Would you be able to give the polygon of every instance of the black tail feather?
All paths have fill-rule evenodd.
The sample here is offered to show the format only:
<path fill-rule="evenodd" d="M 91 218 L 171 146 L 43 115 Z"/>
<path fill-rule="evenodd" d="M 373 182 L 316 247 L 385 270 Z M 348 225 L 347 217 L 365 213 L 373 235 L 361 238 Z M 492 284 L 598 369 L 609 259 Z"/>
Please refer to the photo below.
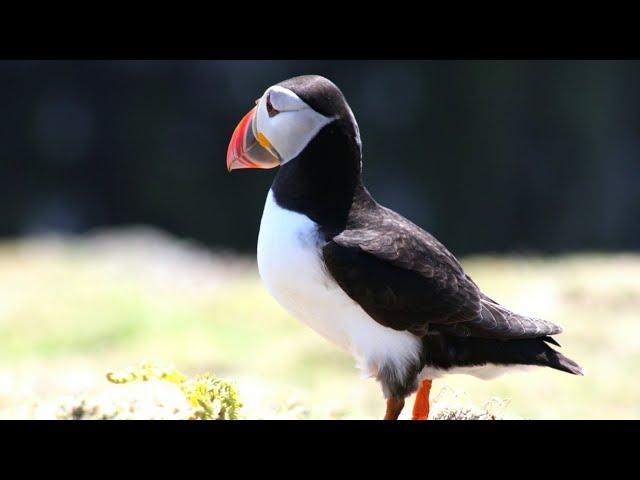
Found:
<path fill-rule="evenodd" d="M 541 340 L 546 341 L 544 342 L 550 343 L 559 347 L 561 347 L 561 346 L 553 337 L 549 336 L 544 336 L 546 337 L 541 337 Z"/>
<path fill-rule="evenodd" d="M 547 348 L 549 351 L 549 363 L 546 365 L 552 368 L 563 371 L 573 374 L 583 376 L 584 372 L 582 368 L 575 362 L 552 348 L 547 346 Z"/>
<path fill-rule="evenodd" d="M 529 339 L 502 340 L 470 337 L 459 337 L 443 335 L 428 335 L 422 339 L 425 343 L 426 363 L 445 369 L 453 367 L 477 366 L 487 364 L 510 365 L 526 365 L 545 366 L 576 375 L 583 375 L 583 369 L 576 363 L 551 347 L 547 343 L 559 346 L 558 342 L 548 336 Z"/>

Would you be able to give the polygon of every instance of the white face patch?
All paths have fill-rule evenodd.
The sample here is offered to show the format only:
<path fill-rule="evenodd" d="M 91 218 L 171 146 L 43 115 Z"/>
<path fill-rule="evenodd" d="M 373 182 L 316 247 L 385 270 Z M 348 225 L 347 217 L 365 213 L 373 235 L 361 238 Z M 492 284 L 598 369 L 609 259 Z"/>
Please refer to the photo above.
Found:
<path fill-rule="evenodd" d="M 279 86 L 273 86 L 266 90 L 258 102 L 256 113 L 256 126 L 257 132 L 265 136 L 280 156 L 282 165 L 299 155 L 320 130 L 334 119 L 320 114 L 307 105 L 303 100 L 290 90 Z M 279 112 L 270 118 L 267 111 L 267 98 L 269 98 L 272 106 Z"/>

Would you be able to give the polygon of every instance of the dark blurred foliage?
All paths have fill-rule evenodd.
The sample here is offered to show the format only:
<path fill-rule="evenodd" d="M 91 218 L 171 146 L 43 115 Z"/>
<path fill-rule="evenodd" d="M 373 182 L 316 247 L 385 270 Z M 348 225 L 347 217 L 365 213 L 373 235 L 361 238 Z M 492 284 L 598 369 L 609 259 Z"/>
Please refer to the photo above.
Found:
<path fill-rule="evenodd" d="M 343 91 L 356 115 L 362 135 L 366 181 L 375 198 L 431 231 L 457 254 L 488 251 L 544 251 L 629 249 L 640 248 L 640 62 L 582 61 L 141 61 L 0 61 L 0 169 L 1 236 L 11 236 L 46 231 L 82 232 L 97 226 L 146 223 L 219 247 L 241 250 L 254 250 L 262 208 L 274 171 L 241 171 L 228 174 L 225 167 L 226 146 L 235 125 L 267 87 L 293 75 L 316 73 L 332 79 Z"/>

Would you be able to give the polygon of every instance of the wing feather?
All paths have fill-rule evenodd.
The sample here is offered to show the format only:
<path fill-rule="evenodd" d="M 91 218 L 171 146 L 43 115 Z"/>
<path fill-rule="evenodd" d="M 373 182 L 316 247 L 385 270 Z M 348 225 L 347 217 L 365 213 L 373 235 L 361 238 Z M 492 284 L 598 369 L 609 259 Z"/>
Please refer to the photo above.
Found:
<path fill-rule="evenodd" d="M 349 229 L 332 238 L 323 248 L 323 257 L 327 269 L 344 291 L 377 321 L 387 327 L 424 334 L 430 323 L 447 323 L 468 321 L 477 317 L 481 311 L 480 292 L 477 287 L 466 275 L 457 260 L 434 237 L 397 214 L 382 208 L 380 214 L 364 228 Z"/>
<path fill-rule="evenodd" d="M 398 330 L 407 330 L 423 337 L 431 328 L 444 334 L 456 336 L 502 339 L 535 338 L 561 333 L 561 328 L 548 321 L 515 314 L 483 294 L 455 258 L 440 242 L 427 232 L 393 211 L 377 205 L 375 209 L 368 209 L 365 218 L 355 218 L 350 227 L 329 239 L 322 250 L 325 266 L 341 288 L 375 320 L 384 326 Z"/>

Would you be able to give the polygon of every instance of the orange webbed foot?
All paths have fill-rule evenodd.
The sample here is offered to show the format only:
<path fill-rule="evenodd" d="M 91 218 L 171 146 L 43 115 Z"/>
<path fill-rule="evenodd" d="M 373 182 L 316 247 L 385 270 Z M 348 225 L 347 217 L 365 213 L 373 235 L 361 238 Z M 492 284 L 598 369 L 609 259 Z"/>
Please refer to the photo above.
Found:
<path fill-rule="evenodd" d="M 416 396 L 412 414 L 412 420 L 427 420 L 429 413 L 430 406 L 429 403 L 429 397 L 431 386 L 432 380 L 424 380 L 421 384 Z"/>

